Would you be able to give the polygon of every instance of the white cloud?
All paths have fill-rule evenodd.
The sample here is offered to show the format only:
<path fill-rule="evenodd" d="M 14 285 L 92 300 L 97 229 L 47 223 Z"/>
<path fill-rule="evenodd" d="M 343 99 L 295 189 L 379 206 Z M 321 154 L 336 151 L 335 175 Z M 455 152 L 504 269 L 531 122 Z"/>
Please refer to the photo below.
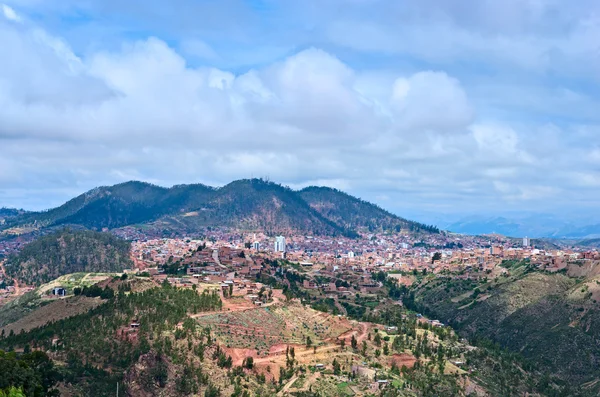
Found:
<path fill-rule="evenodd" d="M 391 106 L 397 123 L 408 130 L 458 131 L 463 130 L 473 121 L 474 115 L 466 94 L 457 80 L 442 72 L 427 72 L 418 72 L 409 78 L 399 78 L 394 83 L 391 101 Z"/>
<path fill-rule="evenodd" d="M 462 69 L 445 65 L 448 59 L 513 62 L 532 71 L 554 57 L 546 50 L 561 41 L 526 28 L 544 18 L 550 3 L 528 4 L 513 25 L 511 11 L 504 10 L 496 25 L 488 26 L 482 21 L 495 6 L 489 2 L 463 15 L 443 2 L 428 0 L 443 23 L 426 31 L 423 21 L 411 14 L 402 31 L 393 30 L 384 14 L 381 25 L 363 18 L 368 35 L 363 38 L 361 28 L 352 30 L 351 15 L 345 13 L 337 23 L 345 37 L 334 37 L 334 42 L 363 51 L 379 51 L 390 57 L 384 67 L 368 57 L 348 55 L 318 38 L 324 49 L 288 42 L 289 37 L 274 37 L 262 47 L 248 39 L 243 51 L 265 53 L 265 48 L 306 48 L 302 50 L 270 52 L 251 68 L 217 66 L 237 52 L 201 41 L 175 40 L 178 49 L 157 37 L 77 50 L 73 42 L 25 22 L 18 24 L 0 21 L 0 50 L 8 61 L 0 63 L 0 204 L 38 208 L 57 203 L 84 189 L 134 178 L 163 184 L 200 182 L 221 184 L 240 177 L 263 176 L 294 186 L 325 184 L 342 188 L 365 198 L 386 201 L 385 205 L 402 214 L 406 208 L 498 208 L 554 202 L 556 207 L 577 202 L 580 189 L 597 189 L 593 166 L 598 164 L 597 138 L 594 91 L 584 93 L 576 88 L 545 87 L 534 92 L 529 86 L 504 88 L 503 82 L 478 72 L 475 84 Z M 513 114 L 511 106 L 524 113 L 531 109 L 544 116 L 541 121 L 525 122 Z M 426 63 L 398 64 L 394 54 L 412 55 Z M 569 32 L 584 39 L 595 29 L 594 22 Z M 578 58 L 592 43 L 587 41 L 568 55 L 570 60 Z M 587 122 L 571 123 L 563 119 L 575 115 Z M 33 185 L 42 193 L 24 194 Z M 558 120 L 547 119 L 546 114 L 560 114 Z M 354 1 L 350 6 L 359 8 L 365 1 Z M 374 8 L 383 0 L 368 0 Z M 219 43 L 213 36 L 206 42 Z"/>
<path fill-rule="evenodd" d="M 13 22 L 22 22 L 22 18 L 14 11 L 14 9 L 5 4 L 1 4 L 1 6 L 2 12 L 5 18 Z"/>
<path fill-rule="evenodd" d="M 184 54 L 191 57 L 210 61 L 218 60 L 219 56 L 213 48 L 205 42 L 199 39 L 187 39 L 182 42 L 180 46 Z"/>

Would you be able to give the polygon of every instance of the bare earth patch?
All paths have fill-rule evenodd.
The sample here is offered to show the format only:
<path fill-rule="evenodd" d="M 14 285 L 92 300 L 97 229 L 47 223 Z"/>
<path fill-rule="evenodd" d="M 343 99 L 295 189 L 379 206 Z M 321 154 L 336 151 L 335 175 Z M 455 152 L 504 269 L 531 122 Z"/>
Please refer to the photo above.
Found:
<path fill-rule="evenodd" d="M 28 331 L 35 328 L 40 327 L 50 322 L 53 322 L 80 314 L 85 313 L 101 304 L 102 300 L 99 298 L 91 298 L 83 296 L 73 297 L 74 298 L 60 299 L 56 300 L 35 310 L 17 321 L 2 328 L 8 336 L 11 330 L 16 334 L 23 330 Z"/>

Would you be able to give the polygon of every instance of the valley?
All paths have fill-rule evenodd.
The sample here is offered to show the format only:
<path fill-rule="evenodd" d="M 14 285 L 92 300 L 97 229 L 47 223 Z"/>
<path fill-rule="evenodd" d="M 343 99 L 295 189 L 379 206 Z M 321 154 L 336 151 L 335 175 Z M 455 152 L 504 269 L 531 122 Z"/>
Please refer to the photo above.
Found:
<path fill-rule="evenodd" d="M 230 192 L 250 186 L 250 201 L 237 197 L 232 214 L 249 213 L 254 221 L 234 227 L 222 218 L 214 226 L 158 212 L 141 223 L 94 231 L 85 227 L 115 219 L 111 211 L 89 212 L 99 197 L 124 194 L 131 200 L 163 200 L 178 191 L 170 206 L 199 210 L 184 212 L 183 218 L 201 218 L 202 207 L 180 207 L 193 201 L 186 192 L 190 189 L 211 196 L 212 189 L 182 186 L 167 190 L 149 185 L 126 184 L 112 190 L 99 190 L 78 204 L 78 224 L 66 226 L 34 220 L 35 234 L 5 235 L 6 247 L 0 280 L 0 348 L 16 359 L 32 352 L 48 357 L 54 372 L 44 392 L 70 396 L 111 396 L 118 383 L 122 393 L 132 396 L 296 396 L 300 397 L 375 396 L 592 396 L 600 392 L 596 367 L 600 289 L 600 253 L 586 248 L 498 236 L 463 236 L 408 223 L 362 201 L 335 190 L 310 187 L 298 193 L 261 181 L 244 181 L 226 189 Z M 274 192 L 287 200 L 285 216 L 291 216 L 289 205 L 294 202 L 337 231 L 314 228 L 270 228 L 274 214 L 259 209 Z M 138 204 L 119 204 L 127 222 L 140 214 Z M 26 212 L 11 216 L 12 220 L 33 214 Z M 171 221 L 186 227 L 173 229 Z M 288 221 L 274 220 L 280 227 Z M 64 213 L 71 204 L 55 213 Z"/>

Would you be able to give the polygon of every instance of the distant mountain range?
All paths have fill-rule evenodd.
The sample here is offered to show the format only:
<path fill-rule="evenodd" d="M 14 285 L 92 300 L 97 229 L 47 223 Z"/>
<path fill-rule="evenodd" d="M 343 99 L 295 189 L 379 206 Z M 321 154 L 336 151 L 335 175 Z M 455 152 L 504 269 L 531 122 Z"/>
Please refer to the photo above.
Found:
<path fill-rule="evenodd" d="M 495 233 L 513 237 L 521 237 L 528 236 L 534 238 L 571 238 L 575 239 L 600 237 L 600 223 L 594 222 L 589 219 L 577 219 L 565 220 L 555 216 L 540 214 L 525 215 L 527 216 L 501 217 L 469 216 L 456 221 L 436 222 L 438 226 L 446 230 L 458 233 L 476 235 Z"/>
<path fill-rule="evenodd" d="M 0 225 L 0 230 L 19 228 L 37 229 L 65 225 L 78 225 L 91 229 L 112 229 L 130 225 L 147 224 L 190 232 L 206 227 L 234 227 L 250 230 L 260 230 L 270 233 L 296 232 L 319 235 L 338 235 L 355 236 L 358 230 L 376 231 L 383 230 L 407 231 L 419 233 L 438 233 L 437 228 L 404 219 L 388 212 L 375 205 L 351 196 L 338 190 L 325 187 L 309 187 L 298 191 L 270 182 L 259 179 L 235 181 L 223 187 L 216 188 L 200 184 L 182 185 L 166 188 L 142 182 L 134 181 L 106 187 L 98 187 L 79 196 L 54 209 L 40 212 L 10 213 Z"/>

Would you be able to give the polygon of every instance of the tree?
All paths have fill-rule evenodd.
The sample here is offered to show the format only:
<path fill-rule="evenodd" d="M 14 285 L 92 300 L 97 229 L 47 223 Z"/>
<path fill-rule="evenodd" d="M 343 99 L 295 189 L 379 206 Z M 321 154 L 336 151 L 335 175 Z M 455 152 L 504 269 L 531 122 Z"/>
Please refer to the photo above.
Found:
<path fill-rule="evenodd" d="M 309 335 L 308 337 L 307 335 L 306 340 L 306 345 L 307 347 L 311 347 L 312 345 L 312 341 Z"/>
<path fill-rule="evenodd" d="M 351 345 L 352 349 L 356 350 L 358 346 L 358 344 L 357 340 L 353 334 L 351 340 Z"/>
<path fill-rule="evenodd" d="M 16 387 L 12 386 L 5 391 L 0 390 L 0 397 L 26 397 L 21 388 L 17 389 Z"/>
<path fill-rule="evenodd" d="M 442 256 L 440 252 L 435 252 L 432 258 L 431 264 L 432 262 L 432 264 L 436 261 L 438 261 L 442 259 Z"/>
<path fill-rule="evenodd" d="M 333 362 L 333 369 L 334 375 L 340 375 L 341 371 L 340 365 L 336 359 L 334 359 Z"/>
<path fill-rule="evenodd" d="M 220 389 L 211 384 L 210 384 L 206 390 L 204 394 L 204 397 L 219 397 L 221 396 L 221 392 Z"/>
<path fill-rule="evenodd" d="M 381 347 L 381 337 L 379 333 L 378 332 L 375 334 L 374 341 L 375 345 L 379 347 L 380 345 Z"/>

